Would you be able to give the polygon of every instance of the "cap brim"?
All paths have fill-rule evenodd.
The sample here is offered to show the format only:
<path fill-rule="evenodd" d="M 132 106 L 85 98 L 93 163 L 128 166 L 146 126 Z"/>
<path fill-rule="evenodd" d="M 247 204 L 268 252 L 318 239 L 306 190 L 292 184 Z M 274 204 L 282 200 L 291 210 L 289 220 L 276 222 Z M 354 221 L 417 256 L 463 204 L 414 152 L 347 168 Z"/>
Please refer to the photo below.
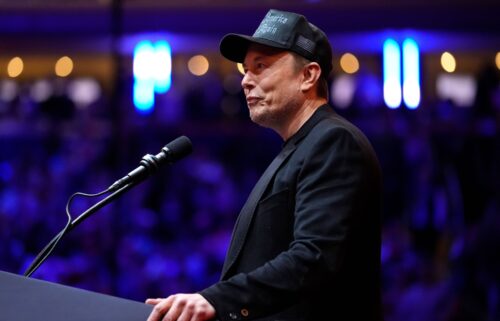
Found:
<path fill-rule="evenodd" d="M 252 43 L 259 44 L 275 48 L 283 49 L 287 49 L 285 46 L 273 41 L 261 38 L 256 38 L 251 36 L 238 34 L 228 34 L 223 37 L 220 43 L 219 48 L 222 55 L 226 58 L 232 61 L 241 63 L 244 61 L 248 48 Z"/>

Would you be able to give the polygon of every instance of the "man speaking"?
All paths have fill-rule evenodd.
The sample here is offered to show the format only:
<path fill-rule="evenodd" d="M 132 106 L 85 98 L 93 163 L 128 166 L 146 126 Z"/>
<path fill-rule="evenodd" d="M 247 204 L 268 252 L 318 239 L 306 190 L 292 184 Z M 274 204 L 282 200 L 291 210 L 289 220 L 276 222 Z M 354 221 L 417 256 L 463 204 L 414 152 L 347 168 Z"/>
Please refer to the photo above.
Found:
<path fill-rule="evenodd" d="M 359 129 L 335 113 L 328 103 L 328 77 L 332 67 L 332 51 L 327 36 L 303 16 L 289 12 L 270 10 L 252 36 L 233 34 L 225 35 L 220 44 L 220 52 L 229 60 L 243 63 L 245 74 L 241 83 L 245 94 L 251 120 L 259 125 L 273 129 L 284 141 L 283 148 L 263 174 L 249 196 L 238 217 L 219 282 L 195 294 L 176 294 L 162 299 L 147 299 L 147 303 L 155 306 L 148 321 L 166 320 L 193 321 L 217 319 L 221 321 L 246 320 L 320 321 L 325 320 L 382 320 L 379 282 L 380 264 L 381 174 L 376 156 L 369 142 Z"/>

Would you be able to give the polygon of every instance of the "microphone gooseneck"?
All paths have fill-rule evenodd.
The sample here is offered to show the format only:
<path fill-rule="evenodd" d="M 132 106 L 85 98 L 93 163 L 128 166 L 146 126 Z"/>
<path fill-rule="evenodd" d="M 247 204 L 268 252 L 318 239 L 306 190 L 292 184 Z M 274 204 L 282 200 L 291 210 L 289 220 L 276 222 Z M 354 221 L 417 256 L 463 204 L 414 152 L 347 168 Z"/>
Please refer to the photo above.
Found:
<path fill-rule="evenodd" d="M 95 194 L 88 194 L 79 192 L 72 195 L 68 201 L 66 206 L 66 210 L 68 217 L 68 221 L 64 228 L 49 242 L 35 258 L 23 274 L 28 277 L 32 275 L 48 257 L 62 238 L 70 231 L 91 215 L 148 177 L 159 169 L 163 165 L 173 163 L 189 155 L 192 151 L 192 142 L 185 136 L 181 136 L 169 143 L 156 155 L 147 154 L 142 159 L 139 166 L 124 177 L 113 184 L 106 190 Z M 77 217 L 72 221 L 69 208 L 71 203 L 75 196 L 94 197 L 103 195 L 108 193 L 112 193 L 98 202 Z"/>

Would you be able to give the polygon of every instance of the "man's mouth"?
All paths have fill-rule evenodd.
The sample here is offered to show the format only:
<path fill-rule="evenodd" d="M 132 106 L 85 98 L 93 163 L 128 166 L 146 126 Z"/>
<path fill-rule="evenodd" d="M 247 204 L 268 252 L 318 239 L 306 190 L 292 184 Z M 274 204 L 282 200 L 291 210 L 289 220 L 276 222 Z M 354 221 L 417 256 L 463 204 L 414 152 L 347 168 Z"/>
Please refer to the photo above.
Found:
<path fill-rule="evenodd" d="M 248 106 L 251 106 L 257 104 L 262 98 L 255 96 L 250 96 L 246 97 L 246 99 Z"/>

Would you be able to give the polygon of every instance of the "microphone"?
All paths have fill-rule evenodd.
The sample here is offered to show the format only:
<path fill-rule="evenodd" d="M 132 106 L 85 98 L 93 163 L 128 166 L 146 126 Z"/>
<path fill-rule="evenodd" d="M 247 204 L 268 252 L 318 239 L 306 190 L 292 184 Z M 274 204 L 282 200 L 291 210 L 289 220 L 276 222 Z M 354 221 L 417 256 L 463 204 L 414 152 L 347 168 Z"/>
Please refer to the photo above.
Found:
<path fill-rule="evenodd" d="M 130 183 L 139 183 L 154 173 L 162 166 L 166 164 L 171 164 L 189 155 L 192 151 L 192 144 L 189 138 L 185 136 L 180 136 L 162 148 L 161 152 L 156 155 L 146 154 L 140 162 L 140 166 L 135 169 L 122 178 L 113 183 L 108 189 L 108 191 L 115 191 Z"/>

